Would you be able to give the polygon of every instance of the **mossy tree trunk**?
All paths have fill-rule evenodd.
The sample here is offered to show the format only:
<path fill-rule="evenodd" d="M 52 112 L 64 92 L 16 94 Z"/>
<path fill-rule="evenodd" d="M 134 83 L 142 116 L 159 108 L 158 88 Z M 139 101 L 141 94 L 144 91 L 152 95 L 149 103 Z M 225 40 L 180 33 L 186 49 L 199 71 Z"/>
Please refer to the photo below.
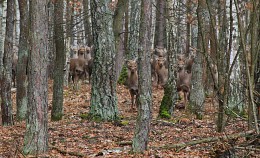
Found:
<path fill-rule="evenodd" d="M 7 9 L 6 28 L 4 46 L 3 63 L 2 74 L 0 79 L 1 91 L 1 107 L 2 119 L 2 123 L 4 126 L 8 126 L 13 125 L 13 121 L 12 106 L 11 94 L 12 80 L 12 61 L 14 53 L 13 50 L 13 45 L 12 40 L 13 42 L 14 24 L 14 0 L 8 0 L 7 3 Z"/>
<path fill-rule="evenodd" d="M 114 35 L 112 30 L 113 26 L 113 17 L 114 11 L 110 9 L 109 4 L 111 0 L 102 0 L 100 1 L 96 0 L 91 1 L 91 6 L 92 26 L 94 39 L 93 41 L 95 46 L 94 49 L 94 56 L 93 60 L 94 60 L 92 80 L 91 99 L 89 117 L 93 119 L 99 119 L 107 121 L 112 121 L 118 119 L 118 111 L 117 102 L 116 87 L 115 54 L 115 50 Z"/>
<path fill-rule="evenodd" d="M 29 48 L 30 52 L 28 58 L 28 117 L 26 121 L 26 128 L 24 140 L 23 154 L 39 154 L 47 152 L 48 148 L 48 129 L 47 125 L 48 119 L 47 115 L 48 105 L 48 77 L 47 73 L 48 53 L 47 54 L 48 37 L 47 39 L 48 30 L 47 5 L 47 0 L 30 0 L 30 9 L 29 13 L 30 17 L 30 23 Z"/>
<path fill-rule="evenodd" d="M 168 67 L 168 75 L 169 77 L 167 83 L 164 88 L 164 95 L 162 100 L 161 103 L 159 111 L 158 118 L 170 119 L 174 111 L 174 108 L 178 98 L 178 95 L 176 89 L 176 78 L 177 78 L 174 68 L 175 63 L 174 56 L 175 56 L 174 51 L 175 53 L 174 48 L 175 43 L 173 32 L 174 26 L 175 24 L 174 23 L 173 14 L 174 16 L 173 7 L 173 1 L 171 0 L 172 1 L 167 1 L 166 7 L 167 5 L 168 9 L 168 13 L 167 15 L 169 18 L 166 24 L 167 24 L 168 40 L 168 45 L 167 49 L 168 49 L 167 53 Z"/>
<path fill-rule="evenodd" d="M 20 25 L 21 23 L 20 30 L 21 30 L 20 37 L 18 56 L 17 71 L 17 97 L 16 95 L 17 110 L 16 114 L 17 120 L 23 120 L 26 118 L 27 110 L 28 99 L 27 96 L 27 91 L 28 81 L 26 73 L 27 68 L 28 54 L 29 48 L 28 50 L 28 45 L 29 25 L 29 13 L 28 0 L 19 0 L 19 5 L 21 20 Z"/>
<path fill-rule="evenodd" d="M 132 147 L 134 152 L 138 153 L 143 152 L 148 149 L 147 148 L 149 138 L 150 126 L 150 122 L 152 117 L 151 113 L 152 107 L 152 100 L 151 77 L 151 65 L 150 63 L 151 55 L 150 51 L 151 45 L 150 41 L 151 37 L 151 20 L 152 8 L 152 4 L 150 0 L 141 0 L 141 13 L 140 24 L 139 45 L 139 49 L 138 56 L 139 54 L 138 67 L 138 98 L 137 96 L 138 113 L 133 141 Z"/>
<path fill-rule="evenodd" d="M 56 54 L 55 65 L 54 73 L 53 94 L 52 108 L 51 115 L 51 119 L 54 121 L 60 120 L 62 119 L 63 111 L 63 92 L 64 76 L 65 56 L 66 56 L 65 49 L 64 37 L 63 24 L 63 18 L 64 2 L 62 1 L 55 1 L 54 6 L 54 37 L 55 45 L 56 51 L 55 49 Z"/>

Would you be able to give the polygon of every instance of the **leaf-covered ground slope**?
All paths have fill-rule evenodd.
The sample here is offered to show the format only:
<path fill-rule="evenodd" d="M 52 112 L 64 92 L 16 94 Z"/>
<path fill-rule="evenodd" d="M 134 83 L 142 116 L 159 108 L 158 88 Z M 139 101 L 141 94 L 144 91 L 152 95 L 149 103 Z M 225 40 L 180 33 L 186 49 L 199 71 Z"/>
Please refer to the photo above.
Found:
<path fill-rule="evenodd" d="M 210 142 L 210 138 L 242 132 L 247 130 L 247 123 L 240 118 L 228 118 L 227 125 L 225 129 L 225 133 L 217 133 L 215 123 L 217 111 L 217 104 L 213 105 L 211 99 L 207 99 L 205 103 L 205 115 L 203 120 L 198 120 L 186 110 L 175 110 L 172 120 L 158 120 L 157 117 L 160 104 L 163 94 L 163 89 L 153 88 L 153 118 L 151 124 L 149 147 L 147 151 L 141 154 L 135 154 L 131 152 L 131 141 L 133 137 L 135 128 L 135 124 L 137 113 L 130 110 L 131 105 L 130 94 L 124 85 L 118 85 L 117 89 L 118 95 L 118 100 L 120 115 L 122 119 L 121 123 L 103 122 L 94 122 L 86 119 L 89 110 L 91 89 L 89 84 L 82 84 L 80 90 L 76 91 L 71 88 L 65 88 L 64 95 L 64 116 L 62 121 L 54 122 L 50 122 L 50 116 L 52 100 L 52 86 L 51 81 L 49 84 L 49 109 L 48 113 L 49 117 L 49 152 L 44 155 L 38 155 L 38 157 L 53 157 L 57 158 L 86 157 L 153 157 L 157 158 L 164 157 L 217 157 L 221 155 L 235 155 L 239 157 L 258 157 L 260 154 L 260 148 L 247 145 L 253 142 L 246 141 L 243 137 L 227 141 L 222 140 Z M 25 122 L 15 122 L 15 125 L 11 127 L 4 127 L 0 126 L 0 158 L 29 157 L 22 154 L 23 139 L 25 130 Z M 208 143 L 202 143 L 175 148 L 170 145 L 181 143 L 185 143 L 203 139 L 209 137 Z M 16 110 L 15 101 L 15 94 L 12 94 L 14 105 L 14 114 Z M 252 139 L 258 143 L 259 139 Z M 246 149 L 242 144 L 246 144 Z"/>

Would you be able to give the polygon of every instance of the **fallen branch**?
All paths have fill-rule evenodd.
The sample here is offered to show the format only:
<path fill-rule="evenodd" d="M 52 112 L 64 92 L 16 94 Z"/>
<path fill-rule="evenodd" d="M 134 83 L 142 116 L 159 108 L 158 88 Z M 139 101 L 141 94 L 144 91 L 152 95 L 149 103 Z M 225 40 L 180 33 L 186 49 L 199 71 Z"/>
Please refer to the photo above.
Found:
<path fill-rule="evenodd" d="M 189 146 L 195 145 L 197 144 L 213 142 L 222 140 L 226 140 L 233 139 L 241 137 L 246 137 L 254 133 L 255 132 L 254 130 L 250 130 L 250 131 L 238 133 L 230 135 L 221 136 L 217 137 L 212 137 L 206 138 L 199 140 L 197 140 L 189 142 L 185 142 L 171 145 L 167 145 L 156 147 L 150 147 L 153 149 L 166 149 L 179 148 L 183 148 Z"/>
<path fill-rule="evenodd" d="M 67 154 L 73 156 L 81 157 L 85 157 L 88 156 L 81 153 L 77 152 L 66 151 L 58 148 L 54 146 L 50 146 L 51 149 L 56 150 L 62 154 L 65 155 Z"/>
<path fill-rule="evenodd" d="M 123 142 L 118 142 L 118 145 L 123 146 L 128 145 L 132 145 L 132 141 L 121 141 Z"/>
<path fill-rule="evenodd" d="M 238 146 L 234 148 L 241 150 L 246 150 L 255 151 L 259 152 L 260 150 L 260 149 L 255 148 L 251 147 L 242 147 Z"/>

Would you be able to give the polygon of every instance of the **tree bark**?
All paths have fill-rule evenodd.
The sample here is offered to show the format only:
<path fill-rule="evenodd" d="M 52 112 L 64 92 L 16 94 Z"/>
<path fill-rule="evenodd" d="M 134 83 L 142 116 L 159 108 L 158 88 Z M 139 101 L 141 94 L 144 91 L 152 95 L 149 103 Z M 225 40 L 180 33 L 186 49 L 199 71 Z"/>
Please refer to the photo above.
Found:
<path fill-rule="evenodd" d="M 235 4 L 237 12 L 238 21 L 238 25 L 239 31 L 241 38 L 240 38 L 242 49 L 243 55 L 245 59 L 246 73 L 248 85 L 248 94 L 249 98 L 248 112 L 248 128 L 251 129 L 255 128 L 258 134 L 259 134 L 259 129 L 257 121 L 256 113 L 256 109 L 253 96 L 253 88 L 254 81 L 250 78 L 252 77 L 250 71 L 249 59 L 248 55 L 246 51 L 245 31 L 240 18 L 240 11 L 238 8 L 238 4 L 236 0 L 235 0 Z M 252 41 L 250 42 L 254 42 L 256 41 Z M 254 54 L 250 54 L 252 55 Z M 251 115 L 253 116 L 250 116 Z"/>
<path fill-rule="evenodd" d="M 124 18 L 124 14 L 128 14 L 129 13 L 125 12 L 128 2 L 128 0 L 119 0 L 115 9 L 114 19 L 113 24 L 113 28 L 115 39 L 115 44 L 116 56 L 115 60 L 116 60 L 115 64 L 116 74 L 116 80 L 118 80 L 120 74 L 123 66 L 124 65 L 124 61 L 125 51 L 126 49 L 124 44 L 126 39 L 124 38 L 126 33 L 127 35 L 128 33 L 129 32 L 124 32 L 123 27 L 124 29 L 124 21 L 127 20 Z M 129 27 L 127 26 L 125 26 L 125 27 Z"/>
<path fill-rule="evenodd" d="M 204 107 L 204 102 L 205 98 L 203 82 L 202 78 L 203 76 L 202 61 L 202 53 L 198 52 L 196 54 L 196 58 L 194 62 L 192 73 L 192 83 L 190 95 L 190 106 L 193 113 L 195 113 L 195 114 L 198 119 L 202 119 L 203 115 Z M 205 19 L 209 18 L 207 17 L 203 17 L 203 15 L 207 16 L 206 11 L 205 0 L 199 0 L 198 3 L 197 9 L 198 29 L 198 36 L 197 49 L 199 50 L 203 50 L 204 53 L 206 53 L 206 49 L 205 44 L 207 42 L 205 38 L 205 34 L 206 30 L 205 25 Z"/>
<path fill-rule="evenodd" d="M 130 23 L 129 30 L 128 47 L 126 54 L 127 54 L 127 58 L 134 59 L 136 56 L 137 58 L 138 46 L 138 35 L 139 33 L 138 28 L 140 24 L 140 18 L 139 20 L 140 14 L 140 0 L 130 0 L 131 9 L 130 10 Z"/>
<path fill-rule="evenodd" d="M 64 39 L 63 22 L 63 18 L 64 2 L 62 1 L 55 1 L 54 6 L 54 38 L 56 51 L 56 55 L 55 63 L 54 68 L 55 66 L 54 72 L 55 76 L 54 74 L 53 92 L 53 96 L 51 116 L 51 120 L 53 121 L 57 121 L 62 119 L 63 113 L 63 92 L 64 76 L 65 56 L 65 48 Z"/>
<path fill-rule="evenodd" d="M 28 0 L 19 0 L 20 15 L 21 21 L 20 25 L 21 24 L 20 28 L 21 30 L 19 42 L 18 60 L 17 67 L 17 97 L 16 95 L 17 110 L 16 114 L 17 120 L 24 120 L 26 117 L 28 100 L 27 95 L 27 91 L 28 81 L 26 73 L 27 68 L 28 54 L 28 46 L 29 26 L 29 13 Z"/>
<path fill-rule="evenodd" d="M 160 107 L 159 111 L 158 118 L 170 119 L 173 113 L 174 109 L 176 103 L 178 98 L 178 94 L 176 92 L 176 74 L 174 68 L 175 63 L 174 56 L 174 44 L 173 26 L 174 28 L 173 18 L 172 18 L 174 14 L 173 9 L 173 2 L 172 0 L 167 2 L 168 9 L 169 11 L 167 17 L 169 17 L 169 18 L 166 24 L 167 24 L 168 31 L 167 29 L 168 35 L 168 50 L 167 54 L 168 60 L 167 58 L 168 64 L 168 79 L 167 83 L 164 88 L 164 94 Z"/>
<path fill-rule="evenodd" d="M 95 47 L 94 48 L 94 56 L 93 60 L 94 62 L 93 67 L 91 97 L 90 110 L 89 114 L 90 118 L 95 119 L 109 121 L 118 120 L 118 112 L 117 101 L 116 88 L 115 61 L 115 50 L 114 35 L 112 30 L 113 26 L 113 11 L 110 9 L 109 4 L 110 0 L 95 0 L 91 2 L 91 10 L 93 30 L 94 42 Z"/>
<path fill-rule="evenodd" d="M 30 54 L 29 52 L 28 71 L 28 117 L 26 121 L 26 128 L 24 140 L 24 145 L 23 152 L 26 154 L 39 154 L 47 152 L 48 148 L 48 129 L 47 124 L 48 120 L 47 116 L 48 98 L 48 80 L 47 69 L 48 55 L 47 51 L 48 39 L 47 37 L 48 29 L 47 4 L 47 0 L 30 0 L 30 27 L 29 46 Z"/>
<path fill-rule="evenodd" d="M 89 0 L 83 0 L 84 16 L 84 22 L 85 36 L 87 45 L 90 46 L 93 44 L 93 39 L 91 26 L 90 21 L 89 3 Z"/>
<path fill-rule="evenodd" d="M 165 16 L 166 12 L 166 1 L 164 0 L 156 0 L 156 13 L 155 30 L 154 43 L 154 47 L 157 47 L 166 48 L 167 39 L 166 30 L 166 20 Z"/>
<path fill-rule="evenodd" d="M 12 104 L 11 96 L 12 78 L 12 61 L 14 53 L 13 50 L 13 43 L 14 21 L 14 0 L 8 0 L 7 3 L 7 12 L 6 25 L 6 29 L 4 45 L 3 65 L 3 70 L 2 75 L 0 80 L 1 90 L 1 107 L 2 119 L 2 123 L 4 126 L 8 126 L 13 125 Z"/>
<path fill-rule="evenodd" d="M 150 129 L 150 123 L 152 115 L 151 114 L 152 104 L 152 100 L 151 77 L 151 65 L 150 63 L 151 55 L 150 51 L 151 45 L 150 41 L 151 37 L 151 20 L 152 8 L 152 4 L 150 0 L 142 0 L 141 3 L 140 33 L 139 36 L 139 50 L 138 57 L 139 55 L 138 66 L 138 82 L 139 80 L 137 101 L 138 109 L 138 113 L 132 147 L 134 152 L 140 153 L 147 149 L 148 142 Z"/>

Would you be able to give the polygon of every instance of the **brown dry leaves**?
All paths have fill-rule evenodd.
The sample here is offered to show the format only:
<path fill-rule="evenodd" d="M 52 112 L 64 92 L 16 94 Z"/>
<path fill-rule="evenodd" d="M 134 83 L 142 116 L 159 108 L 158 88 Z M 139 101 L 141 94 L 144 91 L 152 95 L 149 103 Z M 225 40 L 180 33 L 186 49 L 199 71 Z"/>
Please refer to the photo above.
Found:
<path fill-rule="evenodd" d="M 137 112 L 131 112 L 130 109 L 131 102 L 129 93 L 125 86 L 121 85 L 117 87 L 120 117 L 122 117 L 122 125 L 119 126 L 109 122 L 94 122 L 82 119 L 82 115 L 88 113 L 90 104 L 91 90 L 89 84 L 82 84 L 80 90 L 76 91 L 68 87 L 64 89 L 64 115 L 63 120 L 56 122 L 49 121 L 49 152 L 44 156 L 61 158 L 66 157 L 70 158 L 73 157 L 201 157 L 212 157 L 218 148 L 225 143 L 221 142 L 216 142 L 191 146 L 181 149 L 161 149 L 155 148 L 167 145 L 197 140 L 208 137 L 212 137 L 221 135 L 215 131 L 216 108 L 210 104 L 212 102 L 206 102 L 205 116 L 203 120 L 198 120 L 187 111 L 175 111 L 172 120 L 156 120 L 159 110 L 160 102 L 163 96 L 163 89 L 153 88 L 153 119 L 151 123 L 149 149 L 142 154 L 133 154 L 131 151 L 131 145 L 127 145 L 132 139 L 134 134 Z M 12 127 L 4 127 L 0 126 L 0 157 L 24 157 L 21 153 L 23 144 L 23 140 L 25 128 L 25 122 L 17 123 Z M 246 122 L 235 119 L 229 119 L 225 133 L 230 134 L 247 130 Z M 52 92 L 52 82 L 49 82 L 49 106 L 51 106 Z M 119 145 L 123 142 L 129 142 L 125 145 Z M 49 108 L 49 118 L 50 116 L 51 108 Z M 14 93 L 12 98 L 15 99 Z M 241 138 L 238 142 L 244 139 Z"/>

